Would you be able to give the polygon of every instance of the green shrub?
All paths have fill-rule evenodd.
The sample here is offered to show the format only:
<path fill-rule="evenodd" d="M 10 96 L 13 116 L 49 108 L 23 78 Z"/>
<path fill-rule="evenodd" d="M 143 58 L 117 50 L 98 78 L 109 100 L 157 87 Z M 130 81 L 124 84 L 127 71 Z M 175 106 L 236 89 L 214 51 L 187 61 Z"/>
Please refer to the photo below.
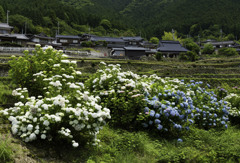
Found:
<path fill-rule="evenodd" d="M 81 44 L 81 46 L 86 47 L 93 47 L 93 43 L 90 41 L 83 41 Z"/>
<path fill-rule="evenodd" d="M 228 56 L 234 56 L 238 55 L 238 53 L 236 49 L 234 48 L 222 48 L 218 50 L 219 55 Z"/>
<path fill-rule="evenodd" d="M 214 48 L 212 44 L 211 43 L 207 43 L 205 44 L 204 45 L 204 46 L 202 50 L 202 53 L 205 54 L 212 54 L 214 52 Z"/>
<path fill-rule="evenodd" d="M 22 47 L 22 45 L 16 43 L 8 42 L 0 42 L 0 46 L 11 47 Z"/>
<path fill-rule="evenodd" d="M 47 48 L 49 49 L 44 50 L 39 46 L 41 45 L 36 45 L 36 48 L 32 55 L 29 54 L 29 51 L 24 51 L 24 56 L 17 57 L 13 56 L 9 63 L 10 66 L 9 75 L 12 79 L 12 82 L 18 86 L 19 87 L 24 88 L 24 87 L 28 89 L 30 96 L 35 95 L 33 96 L 43 95 L 45 90 L 41 89 L 45 87 L 44 82 L 36 80 L 34 74 L 42 72 L 42 75 L 48 76 L 52 76 L 52 72 L 54 68 L 55 69 L 54 65 L 59 63 L 67 57 L 65 56 L 64 56 L 62 51 L 59 51 L 55 50 L 51 47 Z M 62 72 L 63 70 L 70 73 L 75 67 L 76 69 L 76 64 L 72 64 L 71 66 L 65 65 L 62 68 Z"/>
<path fill-rule="evenodd" d="M 155 58 L 156 56 L 157 61 L 161 61 L 163 56 L 164 55 L 160 52 L 157 52 Z"/>
<path fill-rule="evenodd" d="M 180 60 L 191 61 L 193 62 L 199 59 L 199 56 L 197 55 L 198 54 L 192 51 L 188 51 L 187 53 L 180 53 L 180 57 L 179 58 Z"/>

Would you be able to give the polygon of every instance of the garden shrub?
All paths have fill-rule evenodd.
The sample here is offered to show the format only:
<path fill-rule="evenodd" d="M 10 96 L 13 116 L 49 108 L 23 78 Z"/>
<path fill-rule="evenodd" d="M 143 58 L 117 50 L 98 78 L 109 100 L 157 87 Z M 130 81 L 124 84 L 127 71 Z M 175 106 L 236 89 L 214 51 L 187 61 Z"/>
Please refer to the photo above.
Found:
<path fill-rule="evenodd" d="M 237 48 L 222 48 L 218 50 L 219 55 L 228 56 L 234 56 L 238 55 L 238 53 L 236 49 Z"/>
<path fill-rule="evenodd" d="M 225 97 L 224 100 L 228 101 L 231 105 L 231 109 L 229 111 L 229 115 L 230 121 L 234 124 L 240 124 L 240 96 L 234 93 L 231 93 Z"/>
<path fill-rule="evenodd" d="M 100 66 L 96 73 L 91 76 L 89 80 L 86 81 L 86 85 L 91 93 L 100 97 L 102 103 L 101 105 L 110 109 L 111 111 L 111 124 L 115 126 L 120 126 L 124 128 L 129 128 L 136 125 L 136 120 L 140 110 L 146 104 L 143 100 L 143 90 L 144 86 L 139 80 L 140 76 L 129 71 L 127 72 L 121 72 L 120 65 L 113 65 L 111 64 L 107 66 L 105 63 L 101 62 L 99 66 Z"/>
<path fill-rule="evenodd" d="M 215 94 L 211 91 L 206 90 L 205 88 L 201 88 L 202 82 L 197 82 L 191 81 L 191 84 L 185 84 L 184 82 L 177 79 L 164 79 L 158 78 L 157 82 L 156 82 L 151 86 L 152 90 L 146 93 L 145 99 L 149 105 L 143 110 L 142 118 L 145 122 L 142 123 L 145 128 L 150 128 L 164 132 L 174 133 L 180 132 L 185 130 L 189 130 L 189 125 L 194 125 L 198 127 L 207 129 L 215 127 L 220 127 L 225 126 L 227 129 L 228 113 L 229 107 L 227 106 L 227 102 L 222 100 L 218 101 Z"/>
<path fill-rule="evenodd" d="M 59 63 L 66 58 L 62 51 L 59 51 L 55 50 L 50 46 L 45 50 L 42 49 L 40 45 L 37 44 L 36 47 L 35 51 L 33 51 L 33 55 L 30 55 L 28 50 L 24 51 L 24 56 L 22 57 L 23 56 L 18 57 L 12 56 L 12 60 L 9 61 L 10 68 L 9 72 L 9 76 L 12 78 L 12 82 L 18 86 L 19 87 L 28 89 L 30 95 L 34 95 L 35 96 L 44 94 L 44 90 L 41 88 L 45 87 L 41 81 L 35 81 L 33 74 L 39 73 L 40 72 L 46 76 L 51 76 L 55 64 Z M 74 64 L 72 64 L 71 67 L 67 66 L 63 67 L 67 71 L 71 71 L 77 66 Z"/>
<path fill-rule="evenodd" d="M 93 43 L 90 41 L 83 41 L 81 44 L 81 46 L 86 47 L 93 47 Z"/>
<path fill-rule="evenodd" d="M 157 61 L 161 61 L 163 56 L 164 55 L 160 52 L 157 52 L 155 58 L 156 56 Z"/>
<path fill-rule="evenodd" d="M 212 44 L 211 43 L 207 43 L 205 44 L 204 45 L 204 46 L 202 50 L 202 53 L 205 54 L 212 54 L 214 52 L 214 48 Z"/>
<path fill-rule="evenodd" d="M 85 91 L 85 87 L 83 83 L 75 81 L 81 74 L 81 72 L 75 71 L 73 67 L 76 66 L 76 61 L 71 61 L 64 59 L 62 52 L 57 52 L 52 49 L 46 50 L 46 54 L 56 58 L 53 62 L 50 57 L 43 55 L 45 54 L 40 47 L 37 47 L 35 53 L 43 56 L 36 56 L 42 59 L 40 63 L 41 63 L 42 68 L 38 68 L 40 65 L 35 62 L 35 70 L 43 70 L 28 77 L 33 80 L 33 85 L 38 83 L 43 94 L 40 94 L 36 97 L 33 96 L 29 97 L 28 88 L 18 88 L 13 91 L 12 95 L 18 97 L 21 101 L 15 103 L 13 107 L 0 111 L 5 116 L 13 123 L 11 129 L 13 134 L 18 136 L 26 142 L 30 142 L 37 139 L 58 140 L 66 140 L 72 143 L 73 147 L 77 147 L 81 143 L 97 143 L 98 141 L 96 137 L 99 131 L 105 123 L 105 119 L 110 117 L 110 113 L 109 109 L 103 107 L 98 104 L 100 98 L 92 96 L 88 91 Z M 23 61 L 28 62 L 24 57 Z M 25 58 L 30 58 L 27 54 Z M 26 66 L 26 73 L 28 71 Z M 47 61 L 49 63 L 43 63 Z"/>
<path fill-rule="evenodd" d="M 0 46 L 9 47 L 23 47 L 23 46 L 19 44 L 6 41 L 2 42 L 0 42 Z"/>

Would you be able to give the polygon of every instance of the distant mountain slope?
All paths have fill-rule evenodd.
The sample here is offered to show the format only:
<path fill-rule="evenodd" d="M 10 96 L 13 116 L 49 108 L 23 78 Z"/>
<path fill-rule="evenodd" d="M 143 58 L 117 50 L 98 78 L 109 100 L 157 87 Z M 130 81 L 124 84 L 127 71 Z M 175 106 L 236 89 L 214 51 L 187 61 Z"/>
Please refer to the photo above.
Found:
<path fill-rule="evenodd" d="M 240 38 L 240 0 L 40 0 L 0 0 L 0 5 L 2 5 L 5 10 L 7 9 L 11 10 L 10 14 L 20 14 L 33 20 L 33 23 L 39 25 L 45 25 L 44 20 L 50 19 L 56 28 L 56 17 L 57 17 L 65 21 L 68 25 L 75 24 L 88 24 L 94 27 L 99 26 L 99 22 L 104 18 L 110 20 L 114 27 L 127 25 L 128 28 L 134 28 L 134 30 L 137 34 L 141 33 L 146 37 L 156 36 L 160 37 L 164 31 L 171 31 L 173 28 L 183 35 L 187 35 L 188 34 L 196 36 L 199 34 L 205 33 L 205 35 L 212 35 L 211 29 L 217 30 L 222 29 L 225 34 L 231 33 L 239 38 Z"/>
<path fill-rule="evenodd" d="M 120 19 L 128 24 L 132 24 L 137 28 L 144 30 L 149 35 L 155 35 L 161 33 L 165 30 L 169 31 L 173 28 L 184 34 L 188 34 L 189 30 L 192 25 L 197 24 L 203 29 L 207 29 L 212 25 L 217 24 L 227 33 L 240 34 L 238 31 L 240 31 L 240 0 L 121 0 L 89 0 L 93 4 L 82 8 L 87 10 L 102 15 L 110 17 L 108 18 L 116 19 L 120 18 Z M 71 4 L 71 0 L 67 1 Z"/>

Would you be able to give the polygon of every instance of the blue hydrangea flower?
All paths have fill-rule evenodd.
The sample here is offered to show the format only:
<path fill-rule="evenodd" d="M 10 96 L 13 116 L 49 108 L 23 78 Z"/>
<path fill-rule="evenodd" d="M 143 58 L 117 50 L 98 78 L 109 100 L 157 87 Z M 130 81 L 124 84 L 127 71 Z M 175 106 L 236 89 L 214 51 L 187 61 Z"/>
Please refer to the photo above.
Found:
<path fill-rule="evenodd" d="M 155 113 L 155 111 L 153 110 L 150 111 L 150 116 L 153 117 L 154 117 Z"/>
<path fill-rule="evenodd" d="M 192 112 L 189 108 L 187 111 L 188 115 L 189 114 Z"/>
<path fill-rule="evenodd" d="M 157 113 L 156 115 L 155 113 L 155 118 L 159 118 L 160 116 L 161 115 Z"/>
<path fill-rule="evenodd" d="M 160 124 L 162 122 L 158 119 L 155 119 L 155 124 Z"/>
<path fill-rule="evenodd" d="M 226 124 L 225 121 L 221 121 L 221 124 L 224 125 Z"/>
<path fill-rule="evenodd" d="M 167 106 L 163 104 L 162 103 L 161 108 L 165 109 L 166 107 Z"/>
<path fill-rule="evenodd" d="M 168 117 L 169 117 L 169 113 L 165 113 L 165 116 Z"/>
<path fill-rule="evenodd" d="M 159 99 L 155 96 L 151 99 L 156 100 L 157 100 Z"/>
<path fill-rule="evenodd" d="M 144 112 L 149 112 L 149 108 L 147 107 L 145 107 Z"/>
<path fill-rule="evenodd" d="M 158 124 L 157 128 L 158 130 L 162 130 L 163 128 L 164 127 L 160 124 Z"/>
<path fill-rule="evenodd" d="M 170 112 L 171 116 L 175 116 L 176 115 L 175 111 L 172 111 Z"/>
<path fill-rule="evenodd" d="M 184 104 L 182 103 L 180 103 L 180 105 L 183 109 L 184 108 Z"/>
<path fill-rule="evenodd" d="M 150 120 L 149 123 L 149 125 L 152 125 L 153 123 L 154 122 Z"/>
<path fill-rule="evenodd" d="M 178 142 L 180 143 L 184 141 L 180 138 L 178 138 L 177 141 Z"/>
<path fill-rule="evenodd" d="M 195 122 L 191 119 L 187 120 L 192 124 Z"/>
<path fill-rule="evenodd" d="M 179 117 L 181 120 L 184 119 L 184 115 L 180 115 Z"/>

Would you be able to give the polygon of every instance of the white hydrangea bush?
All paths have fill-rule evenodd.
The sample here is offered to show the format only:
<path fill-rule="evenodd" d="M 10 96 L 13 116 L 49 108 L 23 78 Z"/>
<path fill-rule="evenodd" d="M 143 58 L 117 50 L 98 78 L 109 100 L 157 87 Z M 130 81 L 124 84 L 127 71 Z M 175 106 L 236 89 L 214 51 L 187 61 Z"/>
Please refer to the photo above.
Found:
<path fill-rule="evenodd" d="M 76 61 L 71 61 L 66 59 L 62 59 L 51 67 L 51 71 L 44 70 L 37 73 L 33 74 L 34 81 L 38 83 L 41 82 L 44 86 L 43 90 L 44 94 L 37 97 L 28 97 L 28 92 L 27 88 L 19 88 L 13 91 L 12 95 L 19 97 L 20 101 L 15 103 L 13 107 L 0 111 L 4 115 L 8 117 L 12 124 L 12 128 L 11 129 L 13 134 L 18 136 L 26 142 L 30 142 L 39 139 L 50 140 L 65 139 L 71 142 L 74 147 L 78 147 L 80 143 L 85 143 L 81 141 L 85 141 L 94 145 L 99 142 L 96 136 L 105 123 L 105 119 L 111 118 L 110 114 L 110 110 L 98 104 L 101 99 L 97 96 L 95 97 L 85 90 L 85 85 L 76 79 L 82 74 L 78 71 L 75 71 Z"/>
<path fill-rule="evenodd" d="M 86 85 L 90 92 L 95 95 L 100 96 L 101 100 L 101 105 L 106 107 L 111 110 L 111 119 L 110 125 L 119 126 L 125 128 L 130 128 L 136 125 L 138 116 L 146 104 L 144 100 L 144 91 L 150 89 L 151 82 L 147 76 L 141 77 L 139 75 L 135 74 L 131 71 L 123 72 L 119 64 L 114 65 L 112 64 L 108 65 L 102 61 L 99 66 L 100 67 L 95 74 L 94 74 L 86 81 Z"/>

